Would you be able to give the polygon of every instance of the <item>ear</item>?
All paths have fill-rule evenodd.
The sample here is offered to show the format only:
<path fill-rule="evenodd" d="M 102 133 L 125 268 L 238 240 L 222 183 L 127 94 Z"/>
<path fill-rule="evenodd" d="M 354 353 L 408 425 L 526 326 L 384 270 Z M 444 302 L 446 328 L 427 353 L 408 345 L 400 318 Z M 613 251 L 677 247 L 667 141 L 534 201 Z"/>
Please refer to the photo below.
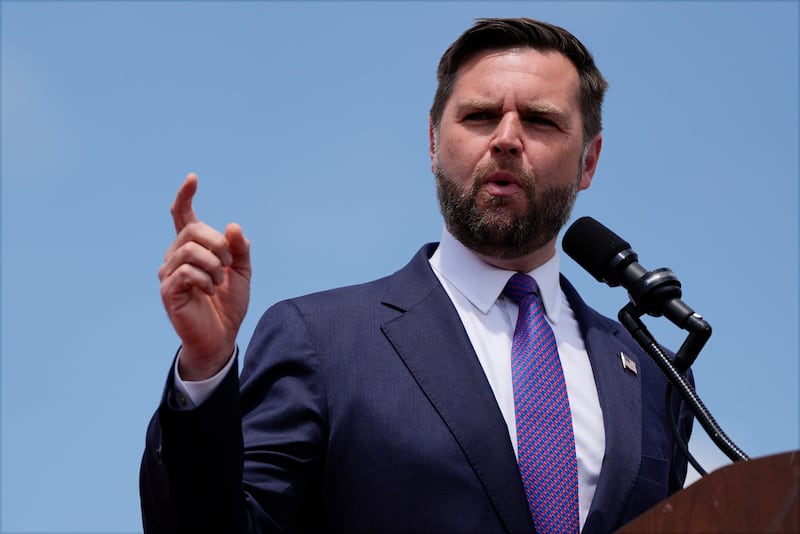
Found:
<path fill-rule="evenodd" d="M 593 176 L 596 170 L 602 146 L 602 135 L 598 134 L 590 143 L 586 151 L 586 155 L 583 159 L 583 167 L 581 170 L 581 178 L 579 184 L 579 190 L 586 190 L 591 184 Z"/>
<path fill-rule="evenodd" d="M 431 161 L 431 167 L 433 171 L 435 158 L 436 150 L 436 135 L 432 119 L 429 115 L 428 119 L 429 123 L 429 153 Z"/>

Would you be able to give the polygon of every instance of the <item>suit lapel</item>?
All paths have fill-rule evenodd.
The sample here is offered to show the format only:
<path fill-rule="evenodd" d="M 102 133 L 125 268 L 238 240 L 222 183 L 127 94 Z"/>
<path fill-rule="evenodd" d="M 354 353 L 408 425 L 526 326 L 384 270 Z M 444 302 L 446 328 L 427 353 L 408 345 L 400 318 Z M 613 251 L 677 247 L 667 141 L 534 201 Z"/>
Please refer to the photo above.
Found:
<path fill-rule="evenodd" d="M 400 311 L 400 315 L 384 324 L 382 330 L 460 446 L 508 532 L 534 532 L 516 460 L 505 424 L 487 380 L 456 311 L 427 263 L 436 245 L 428 245 L 403 269 L 391 277 L 383 304 Z M 562 286 L 578 320 L 590 360 L 603 412 L 605 435 L 605 453 L 596 491 L 583 532 L 601 531 L 619 521 L 637 479 L 641 459 L 642 421 L 641 383 L 638 375 L 623 367 L 620 353 L 624 353 L 639 366 L 637 356 L 619 336 L 619 326 L 588 307 L 567 280 L 562 277 Z"/>
<path fill-rule="evenodd" d="M 416 381 L 460 446 L 508 532 L 533 532 L 533 525 L 508 431 L 491 389 L 452 302 L 432 272 L 427 260 L 436 247 L 427 247 L 404 269 L 395 275 L 397 294 L 393 290 L 384 304 L 405 312 L 382 326 L 382 330 Z"/>
<path fill-rule="evenodd" d="M 605 434 L 605 453 L 596 491 L 583 531 L 588 532 L 607 530 L 609 525 L 617 524 L 623 513 L 628 497 L 633 490 L 639 471 L 642 449 L 642 415 L 641 382 L 638 374 L 623 366 L 621 352 L 641 368 L 637 356 L 619 337 L 619 325 L 600 315 L 585 304 L 572 286 L 562 276 L 562 286 L 575 313 L 581 329 L 591 364 L 603 414 Z"/>

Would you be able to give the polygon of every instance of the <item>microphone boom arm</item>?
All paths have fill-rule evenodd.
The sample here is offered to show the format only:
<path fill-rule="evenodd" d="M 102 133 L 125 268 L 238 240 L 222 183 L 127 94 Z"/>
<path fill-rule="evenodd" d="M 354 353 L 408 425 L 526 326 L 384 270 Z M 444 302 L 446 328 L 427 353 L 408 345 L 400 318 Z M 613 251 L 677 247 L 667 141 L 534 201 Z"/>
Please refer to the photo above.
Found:
<path fill-rule="evenodd" d="M 750 459 L 725 433 L 717 423 L 692 386 L 682 375 L 675 364 L 669 359 L 640 319 L 644 312 L 638 309 L 635 303 L 632 301 L 621 309 L 618 316 L 619 320 L 637 342 L 651 357 L 659 367 L 673 386 L 687 403 L 690 409 L 713 442 L 733 461 L 745 461 Z M 700 328 L 704 324 L 706 328 L 699 332 L 691 332 L 680 349 L 692 353 L 698 344 L 697 353 L 710 335 L 711 329 L 701 318 Z M 680 436 L 674 436 L 679 440 Z"/>

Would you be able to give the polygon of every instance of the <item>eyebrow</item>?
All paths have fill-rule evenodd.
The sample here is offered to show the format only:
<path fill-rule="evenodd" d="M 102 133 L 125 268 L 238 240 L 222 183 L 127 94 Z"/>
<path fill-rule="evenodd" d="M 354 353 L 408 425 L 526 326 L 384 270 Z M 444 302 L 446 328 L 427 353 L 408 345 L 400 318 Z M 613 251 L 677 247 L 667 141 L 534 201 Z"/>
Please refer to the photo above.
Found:
<path fill-rule="evenodd" d="M 469 99 L 458 103 L 455 110 L 458 115 L 468 112 L 477 111 L 487 111 L 498 112 L 502 107 L 503 105 L 480 99 Z"/>
<path fill-rule="evenodd" d="M 532 115 L 544 115 L 555 118 L 567 118 L 567 113 L 559 107 L 546 103 L 542 102 L 522 106 L 520 111 L 525 114 Z"/>
<path fill-rule="evenodd" d="M 545 116 L 561 119 L 566 118 L 567 114 L 560 108 L 544 102 L 537 102 L 539 103 L 523 104 L 519 110 L 521 114 L 526 115 L 547 115 Z M 480 99 L 467 99 L 457 104 L 455 109 L 457 116 L 467 112 L 478 111 L 499 112 L 503 105 L 486 100 Z"/>

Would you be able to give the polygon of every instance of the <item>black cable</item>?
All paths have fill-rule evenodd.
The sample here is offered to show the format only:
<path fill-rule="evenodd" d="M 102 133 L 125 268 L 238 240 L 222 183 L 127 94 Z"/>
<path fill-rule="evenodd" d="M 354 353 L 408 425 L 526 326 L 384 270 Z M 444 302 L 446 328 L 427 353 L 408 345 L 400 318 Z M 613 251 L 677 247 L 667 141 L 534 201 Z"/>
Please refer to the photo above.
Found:
<path fill-rule="evenodd" d="M 680 450 L 698 474 L 702 477 L 706 476 L 708 474 L 688 449 L 688 445 L 683 439 L 678 430 L 671 404 L 672 392 L 674 388 L 671 383 L 667 385 L 665 398 L 666 400 L 666 406 L 667 416 L 672 434 L 676 444 Z"/>

